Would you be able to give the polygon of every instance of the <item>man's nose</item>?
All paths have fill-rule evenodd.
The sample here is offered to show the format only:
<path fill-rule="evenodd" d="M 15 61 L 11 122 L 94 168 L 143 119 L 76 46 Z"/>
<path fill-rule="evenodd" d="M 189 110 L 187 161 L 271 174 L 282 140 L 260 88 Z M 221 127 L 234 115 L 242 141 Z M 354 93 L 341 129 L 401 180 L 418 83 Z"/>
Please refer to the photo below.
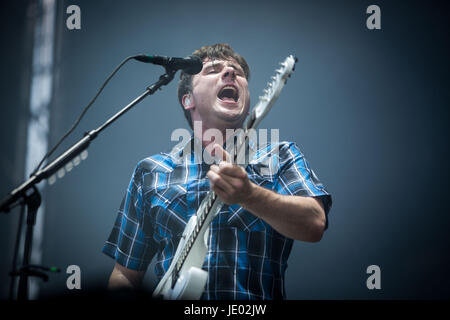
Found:
<path fill-rule="evenodd" d="M 222 76 L 224 80 L 234 80 L 236 78 L 236 74 L 234 69 L 231 67 L 226 67 L 224 70 L 223 75 L 224 76 Z"/>

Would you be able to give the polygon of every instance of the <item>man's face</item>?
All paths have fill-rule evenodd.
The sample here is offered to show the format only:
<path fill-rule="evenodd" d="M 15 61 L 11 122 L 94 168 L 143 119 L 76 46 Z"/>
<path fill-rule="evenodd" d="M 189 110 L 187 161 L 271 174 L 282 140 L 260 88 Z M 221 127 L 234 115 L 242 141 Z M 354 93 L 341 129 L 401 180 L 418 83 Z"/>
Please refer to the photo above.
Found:
<path fill-rule="evenodd" d="M 223 130 L 227 128 L 237 128 L 241 127 L 243 122 L 246 118 L 250 103 L 250 97 L 248 87 L 248 83 L 242 68 L 234 59 L 226 60 L 212 60 L 206 59 L 203 63 L 203 68 L 201 72 L 193 76 L 192 81 L 192 110 L 191 115 L 193 121 L 203 121 L 203 127 Z"/>

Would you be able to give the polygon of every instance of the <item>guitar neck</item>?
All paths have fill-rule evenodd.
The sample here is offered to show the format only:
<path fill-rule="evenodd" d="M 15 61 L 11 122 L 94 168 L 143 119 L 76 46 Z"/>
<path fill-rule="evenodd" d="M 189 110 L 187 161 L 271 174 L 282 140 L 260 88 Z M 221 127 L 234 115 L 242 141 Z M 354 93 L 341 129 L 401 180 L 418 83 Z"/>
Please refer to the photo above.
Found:
<path fill-rule="evenodd" d="M 205 197 L 196 213 L 197 218 L 195 227 L 193 229 L 190 234 L 186 235 L 187 237 L 185 244 L 180 254 L 177 262 L 173 271 L 172 281 L 175 282 L 179 273 L 182 268 L 185 261 L 194 243 L 197 239 L 202 229 L 205 225 L 205 223 L 209 222 L 212 218 L 210 216 L 212 211 L 218 212 L 221 208 L 223 206 L 223 202 L 219 199 L 214 191 L 210 190 Z M 207 218 L 210 217 L 210 219 Z"/>

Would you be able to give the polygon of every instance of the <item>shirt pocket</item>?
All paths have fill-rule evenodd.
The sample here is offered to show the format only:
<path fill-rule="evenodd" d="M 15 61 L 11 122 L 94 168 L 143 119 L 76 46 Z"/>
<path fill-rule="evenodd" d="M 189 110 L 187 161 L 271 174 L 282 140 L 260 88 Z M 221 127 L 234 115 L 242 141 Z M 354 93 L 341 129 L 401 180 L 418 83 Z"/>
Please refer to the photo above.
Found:
<path fill-rule="evenodd" d="M 248 232 L 261 231 L 265 231 L 268 227 L 267 223 L 260 218 L 238 205 L 229 205 L 229 216 L 227 220 L 228 225 L 238 228 L 240 230 Z"/>
<path fill-rule="evenodd" d="M 247 168 L 247 172 L 251 180 L 258 180 L 253 182 L 257 183 L 267 188 L 272 188 L 273 184 L 274 184 L 274 180 L 277 175 L 279 168 L 279 164 L 277 160 L 276 162 L 276 157 L 271 157 L 267 156 L 262 159 L 258 160 L 252 160 Z"/>
<path fill-rule="evenodd" d="M 151 196 L 151 205 L 148 223 L 152 225 L 154 233 L 154 239 L 159 242 L 167 240 L 182 234 L 189 219 L 188 215 L 186 195 L 187 193 L 185 186 L 178 184 L 171 184 L 164 186 L 160 186 L 154 189 Z"/>
<path fill-rule="evenodd" d="M 231 226 L 247 232 L 260 231 L 266 231 L 270 226 L 260 218 L 238 205 L 234 204 L 228 206 L 229 215 L 226 222 Z M 247 168 L 247 174 L 252 182 L 261 187 L 271 190 L 273 189 L 273 174 L 269 166 L 268 160 L 266 161 L 262 161 Z"/>

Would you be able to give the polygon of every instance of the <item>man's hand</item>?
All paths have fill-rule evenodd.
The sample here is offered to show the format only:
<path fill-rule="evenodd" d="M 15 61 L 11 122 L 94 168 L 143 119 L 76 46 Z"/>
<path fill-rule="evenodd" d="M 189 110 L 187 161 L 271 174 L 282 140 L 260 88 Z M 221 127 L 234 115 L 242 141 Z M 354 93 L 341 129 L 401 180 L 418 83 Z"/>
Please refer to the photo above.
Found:
<path fill-rule="evenodd" d="M 231 157 L 220 145 L 216 144 L 213 149 L 215 156 L 224 160 L 218 164 L 220 165 L 212 165 L 207 174 L 210 181 L 211 187 L 225 204 L 237 204 L 244 206 L 250 201 L 251 201 L 255 185 L 250 181 L 246 172 L 242 167 L 231 163 Z"/>

